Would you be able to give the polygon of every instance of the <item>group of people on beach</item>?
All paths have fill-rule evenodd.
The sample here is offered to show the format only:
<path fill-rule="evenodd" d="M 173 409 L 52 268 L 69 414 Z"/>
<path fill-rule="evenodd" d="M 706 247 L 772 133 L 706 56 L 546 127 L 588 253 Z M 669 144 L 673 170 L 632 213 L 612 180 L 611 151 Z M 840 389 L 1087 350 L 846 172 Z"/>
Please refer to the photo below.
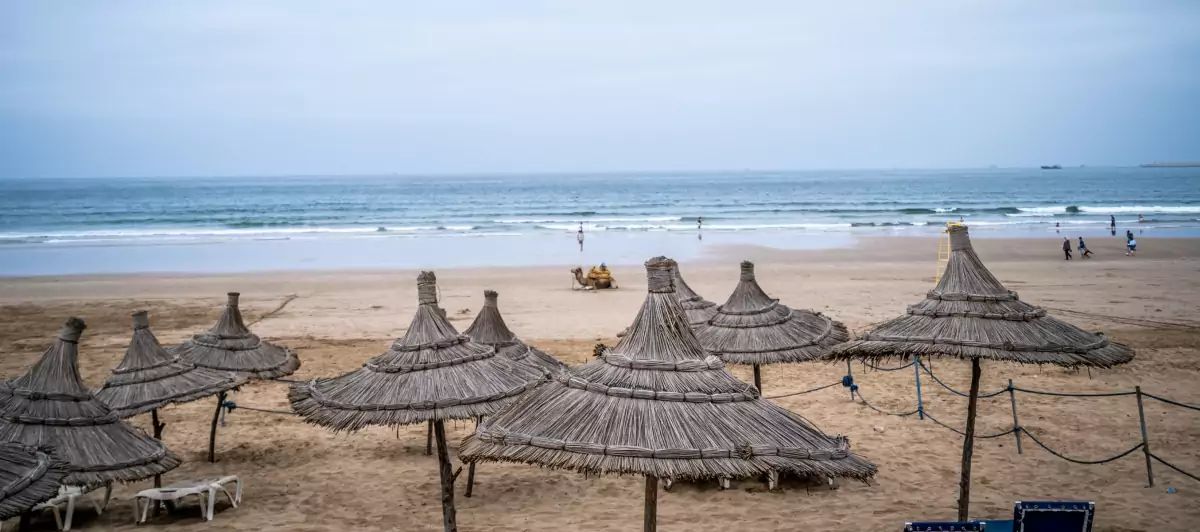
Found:
<path fill-rule="evenodd" d="M 1078 250 L 1081 258 L 1090 258 L 1092 252 L 1087 247 L 1084 239 L 1081 235 L 1078 239 Z M 1065 237 L 1064 238 L 1062 246 L 1065 256 L 1065 260 L 1072 260 L 1072 253 L 1071 242 L 1069 238 Z"/>
<path fill-rule="evenodd" d="M 1136 256 L 1137 241 L 1132 231 L 1127 229 L 1126 234 L 1126 256 Z M 1081 258 L 1091 258 L 1092 252 L 1087 247 L 1084 239 L 1081 235 L 1078 239 L 1078 244 L 1077 248 Z M 1070 238 L 1064 237 L 1062 245 L 1062 249 L 1064 253 L 1064 260 L 1072 260 L 1073 256 L 1073 252 Z M 1110 215 L 1110 228 L 1114 236 L 1116 233 L 1116 223 L 1115 216 Z M 1139 215 L 1139 222 L 1143 218 Z"/>

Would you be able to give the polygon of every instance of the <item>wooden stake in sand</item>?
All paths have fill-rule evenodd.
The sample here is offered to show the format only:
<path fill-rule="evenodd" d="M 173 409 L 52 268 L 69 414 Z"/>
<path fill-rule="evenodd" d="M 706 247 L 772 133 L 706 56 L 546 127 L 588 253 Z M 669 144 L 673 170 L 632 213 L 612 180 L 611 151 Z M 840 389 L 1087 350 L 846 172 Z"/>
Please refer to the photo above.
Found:
<path fill-rule="evenodd" d="M 650 475 L 646 475 L 645 480 L 644 513 L 644 532 L 655 532 L 657 527 L 657 509 L 658 481 L 657 477 Z"/>
<path fill-rule="evenodd" d="M 308 421 L 338 431 L 353 431 L 373 425 L 395 426 L 428 423 L 437 449 L 445 531 L 456 530 L 453 486 L 456 473 L 452 473 L 444 425 L 447 419 L 475 419 L 493 414 L 525 392 L 538 386 L 550 378 L 547 371 L 532 365 L 520 364 L 498 354 L 494 347 L 473 342 L 467 335 L 460 335 L 438 307 L 436 279 L 432 272 L 422 272 L 417 280 L 419 306 L 405 335 L 394 343 L 388 351 L 371 359 L 359 369 L 337 377 L 292 384 L 289 390 L 289 400 L 293 409 Z"/>
<path fill-rule="evenodd" d="M 755 387 L 761 392 L 761 365 L 816 360 L 826 356 L 832 347 L 850 338 L 846 326 L 818 312 L 792 309 L 769 297 L 757 283 L 753 263 L 744 260 L 741 264 L 740 281 L 725 303 L 717 308 L 715 314 L 704 323 L 696 327 L 696 335 L 703 347 L 726 362 L 753 365 Z"/>
<path fill-rule="evenodd" d="M 452 532 L 457 531 L 456 520 L 456 509 L 454 505 L 454 479 L 447 446 L 443 421 L 439 419 L 432 422 L 434 428 L 439 464 L 439 473 L 441 484 L 441 497 L 443 513 L 444 532 Z"/>
<path fill-rule="evenodd" d="M 1009 290 L 985 267 L 971 245 L 966 225 L 949 226 L 950 253 L 944 272 L 937 284 L 920 303 L 908 307 L 906 314 L 882 324 L 864 333 L 858 339 L 835 347 L 830 358 L 873 360 L 890 357 L 905 359 L 920 355 L 932 364 L 932 357 L 970 359 L 972 366 L 961 470 L 958 521 L 968 520 L 972 456 L 982 360 L 1006 361 L 1019 363 L 1054 364 L 1066 367 L 1090 366 L 1109 367 L 1130 361 L 1135 353 L 1126 346 L 1110 341 L 1100 333 L 1090 333 L 1049 316 L 1044 309 L 1022 302 L 1016 293 Z"/>
<path fill-rule="evenodd" d="M 216 406 L 212 419 L 209 438 L 208 459 L 209 463 L 215 463 L 215 445 L 217 429 L 221 413 L 226 397 L 226 392 L 220 392 L 217 397 Z"/>
<path fill-rule="evenodd" d="M 674 291 L 675 261 L 659 256 L 647 262 L 648 293 L 636 320 L 614 348 L 604 348 L 594 360 L 572 368 L 486 420 L 462 445 L 459 458 L 468 463 L 491 460 L 526 463 L 578 471 L 588 476 L 604 473 L 633 474 L 646 477 L 644 530 L 656 530 L 658 479 L 706 479 L 763 477 L 775 472 L 822 479 L 833 475 L 867 479 L 876 473 L 875 465 L 850 452 L 847 439 L 826 436 L 799 417 L 759 397 L 758 390 L 730 374 L 721 360 L 706 353 L 696 338 Z M 706 442 L 705 449 L 697 448 L 696 441 Z"/>

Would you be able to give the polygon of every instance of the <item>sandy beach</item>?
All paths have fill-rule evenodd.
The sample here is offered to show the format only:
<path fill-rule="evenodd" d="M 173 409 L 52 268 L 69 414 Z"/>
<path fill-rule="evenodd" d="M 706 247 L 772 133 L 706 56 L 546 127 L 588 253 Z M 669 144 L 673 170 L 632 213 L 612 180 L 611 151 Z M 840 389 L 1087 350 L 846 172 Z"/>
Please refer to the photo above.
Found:
<path fill-rule="evenodd" d="M 241 291 L 243 311 L 257 334 L 297 349 L 303 364 L 294 379 L 342 374 L 382 351 L 405 330 L 416 306 L 415 270 L 356 270 L 207 275 L 134 275 L 0 278 L 0 375 L 7 379 L 20 374 L 41 354 L 66 316 L 78 315 L 88 322 L 79 360 L 84 379 L 97 388 L 123 354 L 130 333 L 129 312 L 149 309 L 155 333 L 170 346 L 213 323 L 228 291 Z M 213 524 L 205 524 L 189 509 L 155 519 L 140 529 L 219 530 L 438 530 L 441 526 L 436 459 L 424 455 L 424 425 L 336 435 L 292 416 L 235 409 L 218 435 L 218 463 L 204 461 L 212 399 L 163 410 L 166 444 L 186 461 L 166 481 L 238 473 L 247 485 L 242 508 L 220 510 Z M 1055 239 L 978 239 L 975 248 L 996 276 L 1025 300 L 1088 330 L 1098 330 L 1138 350 L 1134 362 L 1114 370 L 1090 371 L 984 363 L 983 390 L 1002 388 L 1011 378 L 1024 388 L 1076 392 L 1142 389 L 1186 403 L 1200 402 L 1200 239 L 1144 239 L 1138 257 L 1124 257 L 1122 237 L 1091 238 L 1094 259 L 1063 261 Z M 838 489 L 788 482 L 776 493 L 748 479 L 723 492 L 713 484 L 679 485 L 659 496 L 659 526 L 664 530 L 728 529 L 779 530 L 899 530 L 906 519 L 953 517 L 962 439 L 929 421 L 877 414 L 837 387 L 778 400 L 829 433 L 848 435 L 855 450 L 880 466 L 872 483 L 843 482 Z M 930 237 L 867 237 L 844 249 L 781 250 L 755 246 L 724 246 L 703 261 L 681 263 L 687 282 L 701 295 L 720 304 L 736 283 L 739 259 L 755 260 L 761 286 L 788 306 L 823 310 L 855 331 L 897 315 L 932 287 L 937 241 Z M 1083 499 L 1097 502 L 1096 531 L 1191 530 L 1200 518 L 1200 483 L 1155 463 L 1155 487 L 1147 488 L 1142 452 L 1102 465 L 1076 465 L 1054 457 L 1026 440 L 1019 455 L 1012 436 L 976 441 L 972 515 L 1005 519 L 1017 499 Z M 566 265 L 530 268 L 438 269 L 443 306 L 460 330 L 470 323 L 486 288 L 500 291 L 500 307 L 510 327 L 527 341 L 571 364 L 587 360 L 596 342 L 610 343 L 633 318 L 645 294 L 644 271 L 635 265 L 614 267 L 620 290 L 597 292 L 572 291 Z M 632 530 L 641 525 L 642 482 L 633 477 L 590 477 L 528 466 L 488 464 L 478 470 L 474 497 L 457 499 L 462 530 Z M 1113 455 L 1140 442 L 1135 398 L 1081 398 L 1017 395 L 1022 424 L 1054 449 L 1085 461 Z M 1197 413 L 1151 401 L 1145 405 L 1152 450 L 1186 470 L 1200 472 L 1200 418 Z M 883 372 L 851 366 L 864 397 L 887 411 L 911 410 L 916 405 L 912 371 Z M 767 396 L 829 384 L 846 373 L 845 365 L 807 364 L 766 367 L 763 380 Z M 131 496 L 150 481 L 117 487 L 111 508 L 101 518 L 84 508 L 75 517 L 81 530 L 134 529 Z M 231 398 L 240 405 L 287 411 L 286 384 L 259 381 Z M 941 421 L 961 427 L 966 401 L 925 381 L 925 407 Z M 1008 395 L 981 401 L 979 431 L 990 433 L 1012 428 Z M 963 390 L 970 371 L 962 361 L 936 360 L 933 371 L 948 384 Z M 449 436 L 456 442 L 471 432 L 471 423 L 456 423 Z M 748 367 L 733 367 L 736 375 L 749 381 Z M 54 525 L 48 514 L 37 522 L 43 530 Z M 149 428 L 143 415 L 131 422 Z"/>

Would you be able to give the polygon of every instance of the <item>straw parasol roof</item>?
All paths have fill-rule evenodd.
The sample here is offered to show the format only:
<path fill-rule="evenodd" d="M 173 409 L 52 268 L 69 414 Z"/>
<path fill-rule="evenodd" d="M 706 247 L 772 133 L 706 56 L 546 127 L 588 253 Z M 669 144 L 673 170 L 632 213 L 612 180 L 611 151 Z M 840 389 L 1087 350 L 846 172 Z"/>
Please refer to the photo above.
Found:
<path fill-rule="evenodd" d="M 463 443 L 459 456 L 465 461 L 499 461 L 520 462 L 591 473 L 624 473 L 647 475 L 648 514 L 651 486 L 657 478 L 686 479 L 751 476 L 773 472 L 786 472 L 805 477 L 841 476 L 865 479 L 876 473 L 875 465 L 850 452 L 847 438 L 827 436 L 798 416 L 759 397 L 757 390 L 728 373 L 720 359 L 706 354 L 695 338 L 675 297 L 672 270 L 675 261 L 659 256 L 646 263 L 649 292 L 627 335 L 595 360 L 573 368 L 486 421 Z"/>
<path fill-rule="evenodd" d="M 498 293 L 493 290 L 484 290 L 485 303 L 470 326 L 463 332 L 475 342 L 491 346 L 501 354 L 512 360 L 541 367 L 555 374 L 566 368 L 565 364 L 550 355 L 524 343 L 509 329 L 499 311 L 497 303 Z"/>
<path fill-rule="evenodd" d="M 1126 346 L 1109 340 L 1101 333 L 1088 332 L 1049 316 L 1045 310 L 1020 300 L 1016 292 L 1008 290 L 984 265 L 972 247 L 966 226 L 956 225 L 949 228 L 951 252 L 944 274 L 935 288 L 927 293 L 925 299 L 907 308 L 905 314 L 882 324 L 833 350 L 833 358 L 861 358 L 937 356 L 1044 364 L 1109 367 L 1130 361 L 1134 352 Z"/>
<path fill-rule="evenodd" d="M 179 465 L 180 460 L 161 443 L 124 422 L 85 386 L 78 372 L 78 341 L 85 325 L 81 319 L 71 318 L 66 321 L 55 342 L 26 374 L 0 385 L 0 441 L 18 442 L 33 446 L 50 446 L 68 465 L 68 474 L 63 483 L 74 485 L 89 485 L 117 481 L 135 481 L 168 471 Z"/>
<path fill-rule="evenodd" d="M 339 431 L 354 431 L 369 425 L 405 425 L 437 419 L 468 419 L 491 414 L 523 392 L 540 384 L 546 378 L 543 371 L 496 356 L 496 350 L 489 346 L 473 342 L 468 336 L 460 334 L 438 309 L 436 302 L 436 278 L 433 272 L 422 272 L 418 278 L 419 306 L 406 334 L 394 342 L 389 350 L 367 361 L 361 368 L 341 376 L 293 384 L 288 394 L 293 409 L 307 421 Z"/>
<path fill-rule="evenodd" d="M 695 292 L 684 280 L 677 265 L 674 270 L 674 279 L 677 299 L 686 316 L 688 323 L 694 328 L 705 324 L 717 314 L 717 305 L 713 302 L 706 300 Z"/>
<path fill-rule="evenodd" d="M 172 354 L 162 347 L 149 327 L 148 313 L 144 310 L 133 313 L 133 336 L 124 358 L 103 386 L 96 392 L 96 396 L 103 401 L 120 417 L 127 418 L 172 404 L 178 404 L 196 400 L 229 390 L 241 384 L 243 379 L 232 373 L 202 368 L 181 360 L 177 354 Z"/>
<path fill-rule="evenodd" d="M 405 335 L 394 342 L 389 350 L 367 361 L 362 368 L 340 376 L 293 384 L 288 392 L 292 409 L 308 422 L 339 431 L 355 431 L 370 425 L 396 426 L 430 421 L 430 435 L 437 441 L 444 528 L 448 532 L 456 530 L 453 483 L 456 474 L 451 472 L 444 426 L 445 419 L 476 419 L 493 414 L 520 395 L 544 382 L 550 372 L 535 365 L 514 362 L 491 346 L 473 342 L 469 336 L 458 333 L 437 304 L 436 278 L 433 272 L 420 272 L 417 281 L 419 306 Z"/>
<path fill-rule="evenodd" d="M 831 347 L 848 339 L 848 333 L 844 325 L 817 312 L 792 309 L 769 297 L 756 282 L 753 262 L 742 261 L 739 283 L 725 303 L 717 308 L 715 314 L 696 334 L 704 348 L 727 362 L 742 364 L 766 364 L 815 360 L 827 355 Z"/>
<path fill-rule="evenodd" d="M 25 513 L 34 506 L 57 495 L 61 482 L 67 473 L 67 464 L 52 453 L 49 449 L 30 446 L 15 442 L 0 443 L 0 521 Z"/>
<path fill-rule="evenodd" d="M 858 339 L 835 347 L 830 356 L 837 359 L 934 356 L 971 359 L 971 377 L 962 461 L 957 520 L 964 521 L 969 517 L 969 495 L 974 432 L 982 359 L 1023 363 L 1108 367 L 1130 361 L 1134 352 L 1126 346 L 1110 341 L 1102 333 L 1090 333 L 1049 316 L 1044 309 L 1020 301 L 1017 293 L 1009 290 L 986 268 L 972 247 L 967 227 L 953 222 L 948 228 L 951 252 L 943 276 L 922 302 L 908 307 L 906 314 L 882 324 L 862 334 Z"/>
<path fill-rule="evenodd" d="M 177 347 L 176 351 L 184 361 L 206 368 L 241 374 L 252 379 L 272 379 L 292 374 L 300 367 L 300 361 L 293 350 L 263 341 L 246 327 L 238 306 L 239 292 L 229 292 L 227 304 L 216 324 L 208 331 L 196 334 L 189 340 Z"/>
<path fill-rule="evenodd" d="M 818 312 L 792 309 L 769 297 L 756 282 L 753 263 L 744 260 L 741 264 L 740 281 L 725 303 L 717 308 L 714 316 L 697 329 L 697 336 L 702 346 L 709 352 L 731 363 L 753 365 L 755 370 L 755 386 L 762 390 L 758 366 L 767 364 L 810 361 L 826 356 L 832 347 L 848 339 L 849 335 L 844 325 Z"/>
<path fill-rule="evenodd" d="M 717 312 L 716 304 L 703 298 L 687 285 L 682 276 L 677 265 L 674 271 L 674 277 L 677 299 L 690 326 L 696 329 L 704 326 Z M 626 328 L 616 336 L 623 337 L 630 330 Z"/>

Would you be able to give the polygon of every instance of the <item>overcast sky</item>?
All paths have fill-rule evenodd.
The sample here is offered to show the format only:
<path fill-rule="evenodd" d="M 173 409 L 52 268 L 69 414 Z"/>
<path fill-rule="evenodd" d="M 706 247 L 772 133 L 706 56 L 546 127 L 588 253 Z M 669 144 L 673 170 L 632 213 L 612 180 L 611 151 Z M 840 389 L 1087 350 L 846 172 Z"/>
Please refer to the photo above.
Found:
<path fill-rule="evenodd" d="M 974 167 L 1049 164 L 1132 164 L 1164 160 L 1200 160 L 1200 1 L 1143 1 L 847 2 L 709 2 L 694 0 L 647 2 L 589 2 L 5 2 L 0 11 L 0 177 L 225 175 L 925 167 Z"/>

